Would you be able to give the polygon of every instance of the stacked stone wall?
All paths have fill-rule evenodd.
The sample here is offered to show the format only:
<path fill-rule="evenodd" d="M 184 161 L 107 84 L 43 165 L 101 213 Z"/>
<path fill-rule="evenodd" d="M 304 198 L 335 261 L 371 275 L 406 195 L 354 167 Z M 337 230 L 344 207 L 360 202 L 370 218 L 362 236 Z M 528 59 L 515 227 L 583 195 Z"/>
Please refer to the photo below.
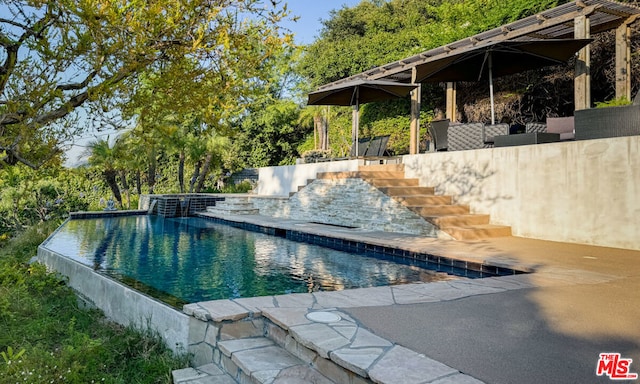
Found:
<path fill-rule="evenodd" d="M 363 180 L 356 178 L 345 178 L 343 179 L 319 179 L 315 180 L 288 199 L 272 199 L 260 198 L 252 199 L 254 206 L 260 209 L 261 215 L 335 225 L 390 232 L 400 232 L 433 237 L 437 237 L 437 229 L 422 218 Z"/>

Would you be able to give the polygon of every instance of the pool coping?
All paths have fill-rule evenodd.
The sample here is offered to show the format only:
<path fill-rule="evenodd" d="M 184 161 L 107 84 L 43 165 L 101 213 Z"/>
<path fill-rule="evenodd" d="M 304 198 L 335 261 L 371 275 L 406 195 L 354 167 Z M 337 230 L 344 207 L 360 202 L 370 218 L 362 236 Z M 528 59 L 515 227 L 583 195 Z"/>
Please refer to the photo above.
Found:
<path fill-rule="evenodd" d="M 221 215 L 210 212 L 196 213 L 197 217 L 247 230 L 286 238 L 295 241 L 300 241 L 343 251 L 361 254 L 367 252 L 381 253 L 387 256 L 411 259 L 432 264 L 438 267 L 438 271 L 450 273 L 456 276 L 466 277 L 465 275 L 453 272 L 453 268 L 491 274 L 480 278 L 495 276 L 507 276 L 535 272 L 535 266 L 508 259 L 485 258 L 469 255 L 462 255 L 458 254 L 454 257 L 446 256 L 436 249 L 430 249 L 418 243 L 417 239 L 424 240 L 424 236 L 380 231 L 371 231 L 354 228 L 340 227 L 304 221 L 287 219 L 275 219 L 260 215 L 239 215 L 227 214 Z M 444 241 L 441 239 L 433 238 L 433 240 Z"/>

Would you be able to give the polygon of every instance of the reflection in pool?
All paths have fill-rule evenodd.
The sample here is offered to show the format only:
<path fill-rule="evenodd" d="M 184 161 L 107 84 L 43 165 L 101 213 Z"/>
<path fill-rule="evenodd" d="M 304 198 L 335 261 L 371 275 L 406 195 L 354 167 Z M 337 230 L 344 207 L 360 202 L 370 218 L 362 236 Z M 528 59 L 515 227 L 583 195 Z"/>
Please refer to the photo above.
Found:
<path fill-rule="evenodd" d="M 167 219 L 155 216 L 126 216 L 108 218 L 69 220 L 46 242 L 45 247 L 82 263 L 175 305 L 182 303 L 229 298 L 262 296 L 299 292 L 326 291 L 448 279 L 452 277 L 412 265 L 404 265 L 388 260 L 352 254 L 214 223 L 200 218 L 183 218 Z"/>

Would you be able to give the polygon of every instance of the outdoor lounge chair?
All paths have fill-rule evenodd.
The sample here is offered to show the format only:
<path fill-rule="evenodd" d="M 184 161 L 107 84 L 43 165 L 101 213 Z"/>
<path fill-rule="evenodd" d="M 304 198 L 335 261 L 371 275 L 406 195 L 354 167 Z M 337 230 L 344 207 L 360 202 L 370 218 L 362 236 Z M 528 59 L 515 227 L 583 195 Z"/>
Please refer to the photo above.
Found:
<path fill-rule="evenodd" d="M 528 133 L 545 133 L 549 131 L 547 131 L 547 124 L 543 123 L 535 122 L 530 122 L 525 124 L 525 132 Z M 556 132 L 550 132 L 548 133 L 558 133 Z"/>
<path fill-rule="evenodd" d="M 498 123 L 500 124 L 486 125 L 483 126 L 483 142 L 485 145 L 485 147 L 492 147 L 494 143 L 494 137 L 497 136 L 508 135 L 510 127 L 508 123 Z"/>
<path fill-rule="evenodd" d="M 449 125 L 447 134 L 448 146 L 448 151 L 453 151 L 475 149 L 484 148 L 485 146 L 483 139 L 484 123 L 465 123 L 463 124 L 453 124 Z"/>
<path fill-rule="evenodd" d="M 560 141 L 575 140 L 574 116 L 570 116 L 568 117 L 563 117 L 547 118 L 547 124 L 546 132 L 551 133 L 556 133 L 560 134 Z"/>
<path fill-rule="evenodd" d="M 449 119 L 445 119 L 441 120 L 432 120 L 429 126 L 429 133 L 434 144 L 435 151 L 447 151 L 448 147 L 448 142 L 447 133 L 450 121 Z"/>
<path fill-rule="evenodd" d="M 386 150 L 390 135 L 385 136 L 378 136 L 371 138 L 364 138 L 358 139 L 358 158 L 367 157 L 383 157 Z M 351 157 L 356 157 L 355 152 L 355 146 L 352 146 L 351 151 Z"/>
<path fill-rule="evenodd" d="M 371 140 L 367 149 L 363 157 L 383 157 L 386 151 L 387 146 L 390 136 L 386 135 L 387 136 L 377 136 L 372 139 Z"/>

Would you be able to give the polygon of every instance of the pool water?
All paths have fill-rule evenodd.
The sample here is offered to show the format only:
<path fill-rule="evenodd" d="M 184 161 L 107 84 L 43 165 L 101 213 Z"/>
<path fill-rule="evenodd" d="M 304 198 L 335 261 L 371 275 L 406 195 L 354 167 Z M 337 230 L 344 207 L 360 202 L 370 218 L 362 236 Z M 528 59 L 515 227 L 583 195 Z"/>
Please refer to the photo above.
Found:
<path fill-rule="evenodd" d="M 417 262 L 408 260 L 403 264 L 380 258 L 351 254 L 319 246 L 245 230 L 197 218 L 163 218 L 155 216 L 125 216 L 108 218 L 69 220 L 44 244 L 46 248 L 89 266 L 100 272 L 115 278 L 174 305 L 209 300 L 272 295 L 301 292 L 328 291 L 450 279 L 447 275 L 419 267 Z"/>

